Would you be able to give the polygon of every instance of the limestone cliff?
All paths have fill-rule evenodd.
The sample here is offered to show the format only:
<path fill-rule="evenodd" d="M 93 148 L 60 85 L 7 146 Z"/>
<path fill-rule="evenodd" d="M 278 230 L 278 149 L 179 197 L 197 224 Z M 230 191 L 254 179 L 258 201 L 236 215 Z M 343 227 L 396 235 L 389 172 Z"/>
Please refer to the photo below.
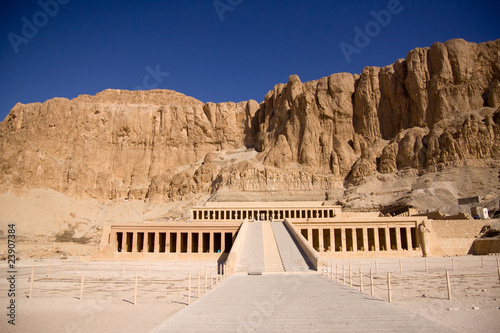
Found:
<path fill-rule="evenodd" d="M 279 84 L 267 94 L 259 112 L 259 128 L 256 148 L 265 154 L 264 164 L 275 165 L 294 162 L 312 167 L 318 173 L 331 173 L 341 177 L 358 178 L 379 172 L 391 173 L 406 167 L 437 169 L 447 165 L 456 166 L 468 159 L 500 158 L 500 88 L 500 40 L 481 44 L 469 43 L 463 40 L 452 40 L 442 44 L 437 42 L 429 48 L 420 48 L 409 52 L 405 60 L 400 59 L 395 64 L 381 68 L 367 66 L 360 75 L 341 73 L 302 84 L 297 76 L 291 76 L 287 85 Z M 277 149 L 283 153 L 277 155 Z"/>
<path fill-rule="evenodd" d="M 282 191 L 328 190 L 344 187 L 344 181 L 355 181 L 371 175 L 393 174 L 409 168 L 421 172 L 451 168 L 470 163 L 476 166 L 496 166 L 500 158 L 500 40 L 479 44 L 469 43 L 463 40 L 453 40 L 410 51 L 407 56 L 384 68 L 366 67 L 361 74 L 338 73 L 315 81 L 302 83 L 297 75 L 291 75 L 287 84 L 277 84 L 260 105 L 254 101 L 235 103 L 206 104 L 177 92 L 165 90 L 138 91 L 106 90 L 93 96 L 83 95 L 72 100 L 55 98 L 44 103 L 17 104 L 0 126 L 0 184 L 4 190 L 13 187 L 46 187 L 77 197 L 178 200 L 187 195 L 199 193 L 212 194 L 222 190 L 243 191 Z"/>
<path fill-rule="evenodd" d="M 173 91 L 161 90 L 135 91 L 106 90 L 94 96 L 84 95 L 74 99 L 55 98 L 44 103 L 17 104 L 1 125 L 0 132 L 1 161 L 0 172 L 2 183 L 16 186 L 47 187 L 76 196 L 89 196 L 101 198 L 145 198 L 154 176 L 203 159 L 209 152 L 239 148 L 251 126 L 244 121 L 259 107 L 255 101 L 237 103 L 205 104 L 195 99 Z"/>

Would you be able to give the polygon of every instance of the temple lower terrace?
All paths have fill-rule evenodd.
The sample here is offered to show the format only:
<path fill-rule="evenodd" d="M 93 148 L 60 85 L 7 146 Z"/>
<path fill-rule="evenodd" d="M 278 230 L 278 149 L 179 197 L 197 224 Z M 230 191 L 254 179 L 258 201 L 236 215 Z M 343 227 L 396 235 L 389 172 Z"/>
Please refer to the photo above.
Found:
<path fill-rule="evenodd" d="M 20 301 L 24 308 L 39 316 L 22 324 L 34 331 L 53 326 L 54 311 L 44 303 L 53 297 L 52 306 L 60 306 L 61 319 L 67 314 L 66 307 L 86 304 L 94 318 L 85 313 L 60 331 L 74 331 L 74 327 L 89 327 L 89 323 L 99 322 L 99 332 L 120 331 L 183 332 L 252 332 L 256 331 L 277 332 L 371 332 L 375 331 L 408 332 L 469 332 L 475 330 L 497 332 L 498 286 L 500 261 L 492 256 L 465 256 L 477 250 L 476 237 L 486 222 L 453 216 L 451 220 L 440 214 L 417 215 L 411 211 L 398 211 L 396 216 L 374 212 L 351 212 L 325 202 L 213 202 L 201 207 L 193 207 L 185 221 L 164 221 L 107 225 L 103 231 L 99 251 L 90 260 L 34 262 L 21 262 L 23 280 L 19 283 L 25 296 Z M 124 319 L 118 324 L 108 324 L 111 311 L 118 309 Z"/>
<path fill-rule="evenodd" d="M 227 263 L 232 270 L 256 270 L 264 272 L 270 270 L 265 264 L 269 256 L 280 262 L 281 271 L 288 271 L 286 263 L 291 261 L 289 253 L 293 253 L 315 270 L 327 258 L 376 257 L 413 257 L 437 255 L 466 255 L 470 250 L 474 237 L 479 231 L 483 223 L 471 220 L 435 221 L 423 216 L 412 216 L 408 213 L 393 217 L 383 215 L 377 212 L 344 212 L 341 207 L 324 202 L 209 202 L 204 206 L 191 208 L 187 221 L 125 224 L 105 226 L 99 250 L 94 259 L 137 260 L 216 260 Z M 464 229 L 466 235 L 450 235 L 448 231 L 458 227 Z M 250 266 L 242 264 L 242 257 L 249 263 L 254 262 Z"/>

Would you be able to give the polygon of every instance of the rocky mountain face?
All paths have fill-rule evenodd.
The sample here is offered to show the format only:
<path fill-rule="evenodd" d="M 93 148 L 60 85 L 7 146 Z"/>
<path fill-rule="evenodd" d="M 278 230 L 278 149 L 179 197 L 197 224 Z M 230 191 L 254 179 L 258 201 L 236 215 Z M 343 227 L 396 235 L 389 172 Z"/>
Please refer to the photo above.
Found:
<path fill-rule="evenodd" d="M 93 96 L 83 95 L 72 100 L 55 98 L 44 103 L 17 104 L 0 126 L 0 184 L 4 190 L 13 187 L 45 187 L 77 197 L 177 200 L 192 194 L 212 194 L 222 191 L 294 191 L 339 189 L 373 175 L 395 174 L 408 169 L 421 173 L 469 165 L 499 167 L 500 159 L 500 40 L 477 44 L 458 39 L 410 51 L 407 56 L 386 67 L 366 67 L 361 74 L 338 73 L 315 81 L 302 83 L 297 75 L 291 75 L 287 84 L 277 84 L 260 105 L 254 101 L 235 103 L 205 103 L 173 91 L 165 90 L 138 91 L 106 90 Z"/>

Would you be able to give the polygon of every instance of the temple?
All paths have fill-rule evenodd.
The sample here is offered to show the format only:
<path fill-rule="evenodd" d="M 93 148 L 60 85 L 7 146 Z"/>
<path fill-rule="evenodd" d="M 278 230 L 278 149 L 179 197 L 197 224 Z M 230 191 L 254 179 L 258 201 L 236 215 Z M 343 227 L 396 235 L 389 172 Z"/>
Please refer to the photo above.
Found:
<path fill-rule="evenodd" d="M 207 202 L 205 206 L 190 208 L 189 218 L 183 221 L 155 222 L 110 225 L 105 227 L 98 252 L 95 257 L 100 259 L 135 260 L 225 260 L 233 250 L 234 242 L 262 242 L 262 238 L 266 236 L 266 222 L 272 226 L 269 236 L 262 246 L 278 247 L 275 225 L 283 224 L 288 232 L 279 237 L 289 237 L 302 253 L 309 254 L 316 262 L 322 258 L 371 257 L 414 257 L 418 256 L 468 253 L 472 240 L 466 237 L 449 239 L 438 226 L 436 231 L 432 221 L 425 216 L 413 216 L 410 211 L 394 216 L 383 215 L 377 212 L 343 212 L 341 207 L 327 202 Z M 264 224 L 255 235 L 249 236 L 245 232 L 244 224 Z M 478 228 L 472 221 L 453 221 L 462 224 L 467 223 L 468 228 Z"/>

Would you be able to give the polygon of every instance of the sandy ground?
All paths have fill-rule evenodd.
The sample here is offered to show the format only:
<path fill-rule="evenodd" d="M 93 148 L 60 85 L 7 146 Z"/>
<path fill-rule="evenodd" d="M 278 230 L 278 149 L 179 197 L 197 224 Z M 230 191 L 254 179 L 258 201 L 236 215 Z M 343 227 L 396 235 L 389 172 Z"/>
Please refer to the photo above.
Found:
<path fill-rule="evenodd" d="M 8 294 L 7 271 L 2 269 L 0 289 L 1 297 L 1 307 L 5 313 L 0 318 L 0 332 L 146 332 L 158 325 L 175 312 L 187 306 L 188 277 L 191 273 L 191 303 L 197 299 L 197 273 L 200 272 L 200 298 L 205 292 L 205 270 L 207 274 L 207 292 L 210 288 L 212 283 L 216 284 L 216 262 L 96 262 L 82 261 L 77 258 L 70 258 L 65 260 L 52 259 L 19 261 L 16 268 L 16 311 L 15 326 L 8 324 L 7 309 L 10 298 Z M 30 278 L 32 267 L 34 272 L 32 299 L 27 298 L 30 292 Z M 137 272 L 137 302 L 134 306 L 135 276 Z M 83 292 L 80 300 L 82 273 L 83 273 Z"/>
<path fill-rule="evenodd" d="M 371 294 L 370 280 L 370 268 L 374 276 L 374 297 L 384 300 L 388 300 L 387 272 L 391 273 L 391 298 L 393 303 L 411 312 L 433 321 L 438 322 L 456 332 L 498 332 L 500 328 L 500 275 L 497 264 L 497 256 L 463 256 L 459 257 L 404 258 L 400 259 L 345 259 L 332 261 L 332 274 L 329 278 L 337 279 L 336 273 L 338 269 L 339 283 L 343 283 L 342 264 L 346 275 L 346 284 L 349 285 L 349 265 L 352 269 L 352 287 L 360 291 L 359 268 L 363 276 L 363 289 L 365 293 Z M 451 294 L 452 299 L 448 301 L 448 292 L 446 280 L 446 270 L 449 271 Z M 329 266 L 323 274 L 328 277 Z"/>
<path fill-rule="evenodd" d="M 16 262 L 16 326 L 8 325 L 7 308 L 10 300 L 7 261 L 1 261 L 0 278 L 0 332 L 146 332 L 161 323 L 172 314 L 186 306 L 187 299 L 188 273 L 192 274 L 191 286 L 196 289 L 198 270 L 215 267 L 216 262 L 151 262 L 151 270 L 148 262 L 99 262 L 86 260 L 96 251 L 104 225 L 145 221 L 156 222 L 180 218 L 191 206 L 200 204 L 209 198 L 201 195 L 171 203 L 150 203 L 143 201 L 76 199 L 49 189 L 17 190 L 0 193 L 0 258 L 7 258 L 8 224 L 16 224 L 16 255 L 23 260 Z M 500 330 L 500 287 L 495 256 L 486 256 L 484 268 L 480 257 L 455 257 L 455 271 L 450 271 L 453 300 L 448 300 L 444 275 L 445 269 L 452 269 L 451 258 L 428 258 L 429 272 L 425 271 L 423 258 L 403 259 L 403 274 L 399 274 L 399 259 L 377 259 L 378 272 L 375 276 L 375 297 L 387 300 L 386 271 L 392 271 L 392 301 L 408 310 L 444 324 L 459 332 L 495 332 Z M 471 195 L 468 186 L 484 201 L 498 202 L 498 169 L 479 169 L 468 175 L 470 181 L 460 182 L 455 186 L 456 175 L 452 172 L 428 174 L 421 178 L 413 177 L 373 180 L 339 194 L 355 207 L 369 207 L 393 200 L 396 192 L 426 207 L 452 207 L 444 210 L 451 213 L 457 198 Z M 376 272 L 375 259 L 338 259 L 333 264 L 349 266 L 356 272 L 363 267 L 365 292 L 369 294 L 369 268 Z M 136 270 L 138 274 L 138 290 L 137 305 L 133 305 L 135 274 Z M 35 272 L 32 299 L 28 299 L 32 266 Z M 85 273 L 83 296 L 80 300 L 81 272 Z M 352 287 L 360 289 L 355 275 Z M 437 187 L 447 189 L 446 193 L 437 191 Z M 193 290 L 192 301 L 196 300 L 197 292 Z"/>
<path fill-rule="evenodd" d="M 212 281 L 216 285 L 216 274 L 211 280 L 211 273 L 216 271 L 216 262 L 114 262 L 88 261 L 77 258 L 63 259 L 26 259 L 16 263 L 16 326 L 7 324 L 8 288 L 7 271 L 2 268 L 0 288 L 0 307 L 6 313 L 0 317 L 0 332 L 146 332 L 158 325 L 174 313 L 187 306 L 188 277 L 191 272 L 191 303 L 197 300 L 198 272 L 200 272 L 200 298 L 205 294 L 205 272 L 207 272 L 207 291 L 209 293 Z M 337 279 L 343 284 L 342 264 L 346 274 L 345 284 L 350 285 L 348 266 L 352 267 L 352 287 L 360 290 L 359 268 L 362 268 L 364 293 L 371 294 L 369 272 L 371 268 L 374 275 L 374 293 L 377 298 L 387 301 L 387 271 L 391 272 L 391 295 L 393 303 L 407 310 L 444 325 L 458 332 L 497 332 L 500 327 L 500 287 L 496 256 L 466 256 L 464 257 L 428 258 L 426 271 L 424 258 L 408 258 L 400 259 L 345 259 L 332 261 L 331 275 L 326 269 L 323 274 L 328 278 Z M 452 301 L 448 300 L 445 273 L 446 268 L 450 274 Z M 30 288 L 30 276 L 32 268 L 35 273 L 33 284 L 32 299 L 28 299 Z M 137 303 L 134 306 L 135 272 L 138 276 Z M 84 275 L 83 295 L 80 300 L 82 272 Z"/>
<path fill-rule="evenodd" d="M 192 205 L 196 205 L 202 196 L 188 198 L 184 201 L 161 203 L 151 203 L 140 200 L 133 201 L 123 200 L 115 200 L 101 201 L 89 198 L 76 199 L 55 191 L 47 189 L 17 190 L 12 189 L 0 194 L 0 240 L 6 237 L 9 224 L 15 224 L 17 240 L 36 242 L 70 242 L 82 244 L 97 245 L 102 237 L 102 230 L 105 225 L 148 222 L 150 223 L 181 220 L 183 214 L 187 213 Z M 68 253 L 67 255 L 80 256 L 80 253 Z M 4 251 L 3 246 L 0 250 L 1 255 Z"/>

